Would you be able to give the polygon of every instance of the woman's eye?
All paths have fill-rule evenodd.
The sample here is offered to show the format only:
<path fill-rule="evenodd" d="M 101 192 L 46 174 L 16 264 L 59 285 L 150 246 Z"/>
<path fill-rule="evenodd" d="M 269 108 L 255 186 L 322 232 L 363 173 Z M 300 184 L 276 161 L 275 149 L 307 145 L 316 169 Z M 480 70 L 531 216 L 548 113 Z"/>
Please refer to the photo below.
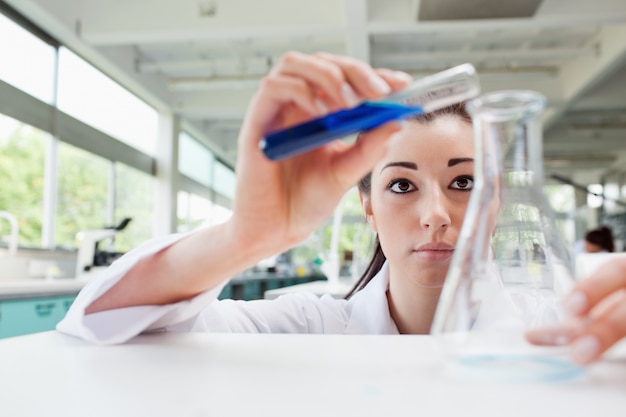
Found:
<path fill-rule="evenodd" d="M 454 180 L 451 185 L 451 188 L 460 190 L 464 191 L 468 191 L 473 189 L 474 181 L 472 177 L 459 177 Z"/>
<path fill-rule="evenodd" d="M 410 182 L 406 180 L 396 180 L 391 183 L 389 187 L 392 192 L 399 193 L 404 193 L 412 191 L 416 189 L 416 187 Z"/>

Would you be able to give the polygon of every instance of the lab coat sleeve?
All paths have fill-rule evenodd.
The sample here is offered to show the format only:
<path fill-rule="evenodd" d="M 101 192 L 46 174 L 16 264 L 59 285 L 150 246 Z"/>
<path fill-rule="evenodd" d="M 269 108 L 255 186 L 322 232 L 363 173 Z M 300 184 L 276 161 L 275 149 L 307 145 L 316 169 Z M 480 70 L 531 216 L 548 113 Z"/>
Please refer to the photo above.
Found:
<path fill-rule="evenodd" d="M 307 292 L 296 292 L 283 295 L 274 300 L 258 300 L 248 301 L 227 299 L 210 303 L 196 318 L 190 330 L 200 332 L 274 333 L 334 334 L 345 333 L 350 317 L 351 306 L 344 299 L 336 299 L 329 295 L 317 296 Z"/>
<path fill-rule="evenodd" d="M 78 295 L 65 317 L 57 326 L 57 330 L 63 333 L 75 336 L 90 342 L 98 344 L 109 344 L 122 343 L 143 332 L 175 330 L 183 331 L 191 328 L 195 317 L 206 306 L 218 297 L 226 282 L 191 299 L 167 305 L 153 305 L 129 307 L 85 315 L 86 307 L 117 283 L 137 262 L 171 245 L 188 234 L 175 234 L 151 240 L 126 254 L 116 261 L 107 269 L 91 279 Z"/>

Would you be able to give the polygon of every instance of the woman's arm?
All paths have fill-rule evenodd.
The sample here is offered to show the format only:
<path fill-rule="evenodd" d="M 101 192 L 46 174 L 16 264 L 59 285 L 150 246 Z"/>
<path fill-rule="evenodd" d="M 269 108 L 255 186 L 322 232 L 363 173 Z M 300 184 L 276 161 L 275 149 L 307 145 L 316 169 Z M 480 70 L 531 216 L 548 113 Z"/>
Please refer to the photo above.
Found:
<path fill-rule="evenodd" d="M 565 308 L 574 318 L 565 323 L 548 328 L 534 330 L 527 333 L 527 338 L 531 343 L 546 345 L 554 345 L 569 344 L 572 348 L 573 359 L 580 364 L 588 364 L 598 359 L 609 348 L 626 336 L 626 259 L 613 259 L 602 266 L 588 278 L 578 283 L 565 300 Z"/>
<path fill-rule="evenodd" d="M 366 64 L 351 58 L 324 54 L 306 55 L 294 52 L 286 54 L 264 79 L 250 103 L 238 140 L 237 182 L 231 219 L 225 223 L 198 231 L 153 255 L 141 260 L 111 288 L 87 307 L 86 314 L 123 307 L 142 305 L 160 305 L 188 299 L 217 285 L 226 279 L 267 257 L 286 250 L 305 238 L 328 218 L 344 193 L 366 173 L 384 153 L 386 140 L 401 127 L 396 123 L 389 123 L 365 134 L 352 145 L 339 141 L 282 162 L 273 162 L 265 158 L 259 147 L 259 140 L 269 132 L 322 115 L 325 111 L 349 107 L 364 99 L 374 99 L 406 85 L 411 80 L 407 74 L 386 70 L 375 70 Z"/>

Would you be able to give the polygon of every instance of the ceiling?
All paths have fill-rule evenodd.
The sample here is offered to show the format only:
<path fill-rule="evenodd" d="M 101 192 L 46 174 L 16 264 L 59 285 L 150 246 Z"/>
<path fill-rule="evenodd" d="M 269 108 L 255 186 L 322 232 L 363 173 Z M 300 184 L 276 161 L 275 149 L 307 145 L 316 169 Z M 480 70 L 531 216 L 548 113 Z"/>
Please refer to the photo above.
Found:
<path fill-rule="evenodd" d="M 5 0 L 8 4 L 153 105 L 179 114 L 189 129 L 203 137 L 207 144 L 223 159 L 233 165 L 236 155 L 236 135 L 249 99 L 259 80 L 282 53 L 291 50 L 347 54 L 370 62 L 376 66 L 398 69 L 420 76 L 468 61 L 479 69 L 483 91 L 520 88 L 541 91 L 549 100 L 544 116 L 544 151 L 547 177 L 555 173 L 582 184 L 597 183 L 606 171 L 624 166 L 626 159 L 626 3 L 620 0 L 366 0 Z"/>

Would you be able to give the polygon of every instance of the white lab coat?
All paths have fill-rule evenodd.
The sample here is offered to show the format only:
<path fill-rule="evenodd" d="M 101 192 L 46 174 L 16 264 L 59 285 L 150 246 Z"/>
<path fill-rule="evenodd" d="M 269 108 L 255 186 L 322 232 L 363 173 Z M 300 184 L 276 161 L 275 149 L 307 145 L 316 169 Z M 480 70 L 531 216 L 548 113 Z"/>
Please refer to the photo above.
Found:
<path fill-rule="evenodd" d="M 57 330 L 97 344 L 109 344 L 122 343 L 141 333 L 161 331 L 171 331 L 279 333 L 376 334 L 399 334 L 398 330 L 389 313 L 386 295 L 389 283 L 388 268 L 386 264 L 367 286 L 348 300 L 336 299 L 329 295 L 320 297 L 307 293 L 291 293 L 272 300 L 239 301 L 217 299 L 226 282 L 189 300 L 162 306 L 142 306 L 123 308 L 86 315 L 84 311 L 87 306 L 110 288 L 140 260 L 157 252 L 185 236 L 178 234 L 152 240 L 126 254 L 88 283 L 79 294 L 66 316 L 57 326 Z"/>

